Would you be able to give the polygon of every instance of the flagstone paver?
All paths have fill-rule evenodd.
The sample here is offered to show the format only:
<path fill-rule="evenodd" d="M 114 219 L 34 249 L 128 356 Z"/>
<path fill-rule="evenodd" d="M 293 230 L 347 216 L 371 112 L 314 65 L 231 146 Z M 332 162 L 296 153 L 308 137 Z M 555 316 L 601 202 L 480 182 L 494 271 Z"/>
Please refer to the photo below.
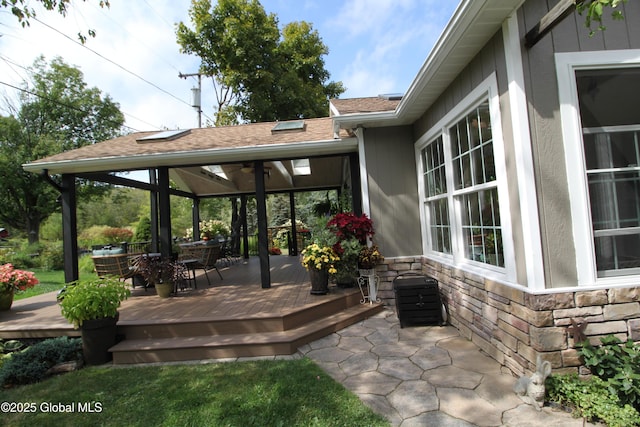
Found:
<path fill-rule="evenodd" d="M 332 377 L 353 392 L 374 411 L 386 417 L 391 426 L 406 427 L 430 426 L 447 427 L 494 426 L 525 427 L 533 426 L 558 427 L 595 426 L 573 418 L 569 414 L 546 407 L 539 411 L 524 403 L 512 390 L 516 379 L 470 341 L 460 336 L 455 328 L 448 326 L 419 326 L 401 329 L 393 309 L 386 309 L 382 313 L 339 331 L 330 336 L 301 347 L 299 352 L 313 360 Z"/>

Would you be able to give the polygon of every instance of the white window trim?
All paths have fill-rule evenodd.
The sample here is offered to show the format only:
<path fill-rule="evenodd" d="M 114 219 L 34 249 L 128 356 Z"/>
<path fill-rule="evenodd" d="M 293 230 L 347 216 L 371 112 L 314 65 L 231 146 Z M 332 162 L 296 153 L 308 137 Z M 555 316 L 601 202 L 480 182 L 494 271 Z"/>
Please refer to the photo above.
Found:
<path fill-rule="evenodd" d="M 565 161 L 567 173 L 576 259 L 578 286 L 613 285 L 637 285 L 639 275 L 632 275 L 598 278 L 591 220 L 589 209 L 590 204 L 587 183 L 582 134 L 582 127 L 579 114 L 577 85 L 575 75 L 576 70 L 640 67 L 640 49 L 585 52 L 556 53 L 555 57 L 562 132 L 565 150 Z"/>
<path fill-rule="evenodd" d="M 421 227 L 423 242 L 423 254 L 441 262 L 488 278 L 511 283 L 516 283 L 515 258 L 511 224 L 508 186 L 500 110 L 499 95 L 496 73 L 492 74 L 479 84 L 435 125 L 419 138 L 414 145 L 419 186 Z M 495 168 L 500 210 L 505 267 L 498 267 L 466 259 L 464 255 L 464 248 L 460 247 L 462 236 L 462 230 L 460 222 L 460 206 L 455 200 L 453 188 L 453 172 L 449 166 L 447 172 L 448 199 L 450 216 L 452 255 L 431 251 L 431 234 L 429 230 L 429 214 L 425 208 L 426 196 L 424 190 L 423 168 L 421 150 L 438 136 L 442 135 L 447 166 L 452 164 L 448 128 L 453 125 L 466 113 L 484 100 L 488 100 L 491 119 Z"/>

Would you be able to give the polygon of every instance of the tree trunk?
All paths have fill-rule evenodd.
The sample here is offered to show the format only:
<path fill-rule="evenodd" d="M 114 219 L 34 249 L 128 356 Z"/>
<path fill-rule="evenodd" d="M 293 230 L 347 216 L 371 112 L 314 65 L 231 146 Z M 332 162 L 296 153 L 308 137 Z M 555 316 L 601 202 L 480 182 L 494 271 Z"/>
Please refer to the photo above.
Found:
<path fill-rule="evenodd" d="M 28 243 L 30 244 L 39 243 L 39 232 L 41 223 L 40 219 L 36 219 L 29 216 L 27 218 L 26 224 L 28 239 Z"/>

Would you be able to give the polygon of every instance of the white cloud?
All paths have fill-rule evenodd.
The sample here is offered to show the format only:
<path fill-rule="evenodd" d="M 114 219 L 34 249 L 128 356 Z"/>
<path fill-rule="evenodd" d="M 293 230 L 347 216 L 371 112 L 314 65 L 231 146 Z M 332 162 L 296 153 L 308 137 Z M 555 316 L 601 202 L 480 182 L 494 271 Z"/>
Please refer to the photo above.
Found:
<path fill-rule="evenodd" d="M 0 80 L 18 86 L 27 74 L 23 69 L 8 64 L 3 57 L 27 67 L 41 53 L 50 61 L 57 54 L 67 62 L 80 68 L 88 85 L 97 87 L 120 104 L 122 112 L 128 113 L 127 125 L 142 130 L 164 127 L 196 127 L 197 115 L 190 105 L 191 89 L 196 83 L 195 79 L 180 79 L 177 72 L 192 73 L 198 70 L 199 61 L 196 57 L 180 54 L 175 38 L 175 22 L 190 23 L 188 12 L 191 2 L 187 0 L 119 1 L 111 3 L 111 9 L 100 9 L 96 1 L 74 2 L 66 19 L 52 12 L 41 12 L 40 19 L 67 35 L 72 41 L 34 21 L 30 28 L 22 29 L 14 18 L 4 10 L 0 17 Z M 382 93 L 406 91 L 455 7 L 454 2 L 437 0 L 306 0 L 300 3 L 287 0 L 262 0 L 266 13 L 277 13 L 281 25 L 296 20 L 305 20 L 313 23 L 331 52 L 325 59 L 332 80 L 342 80 L 349 91 L 342 97 L 373 96 Z M 203 78 L 203 109 L 206 116 L 213 117 L 214 94 L 208 79 Z M 97 30 L 97 38 L 89 38 L 85 48 L 73 42 L 79 30 L 85 32 L 90 28 Z M 149 84 L 93 53 L 87 47 L 154 84 Z M 0 84 L 0 92 L 8 93 L 13 91 Z"/>

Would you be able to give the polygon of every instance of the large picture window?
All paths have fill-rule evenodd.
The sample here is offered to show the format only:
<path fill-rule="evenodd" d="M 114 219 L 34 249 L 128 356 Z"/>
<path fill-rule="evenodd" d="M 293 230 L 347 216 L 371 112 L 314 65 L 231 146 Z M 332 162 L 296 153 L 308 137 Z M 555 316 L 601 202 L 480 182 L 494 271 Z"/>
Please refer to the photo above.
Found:
<path fill-rule="evenodd" d="M 419 150 L 422 167 L 422 190 L 424 197 L 424 209 L 427 234 L 427 251 L 453 258 L 454 262 L 463 261 L 480 266 L 505 267 L 503 233 L 494 148 L 494 139 L 489 100 L 486 96 L 469 107 L 457 117 L 453 117 Z"/>
<path fill-rule="evenodd" d="M 615 275 L 640 273 L 640 124 L 640 101 L 627 95 L 631 93 L 640 93 L 640 68 L 607 70 L 582 70 L 576 72 L 576 78 L 582 128 L 584 151 L 597 275 L 603 277 Z"/>
<path fill-rule="evenodd" d="M 640 92 L 640 50 L 629 49 L 612 51 L 555 53 L 566 168 L 567 172 L 578 284 L 585 287 L 596 284 L 617 285 L 636 285 L 640 271 L 640 114 L 640 97 L 635 95 Z"/>

